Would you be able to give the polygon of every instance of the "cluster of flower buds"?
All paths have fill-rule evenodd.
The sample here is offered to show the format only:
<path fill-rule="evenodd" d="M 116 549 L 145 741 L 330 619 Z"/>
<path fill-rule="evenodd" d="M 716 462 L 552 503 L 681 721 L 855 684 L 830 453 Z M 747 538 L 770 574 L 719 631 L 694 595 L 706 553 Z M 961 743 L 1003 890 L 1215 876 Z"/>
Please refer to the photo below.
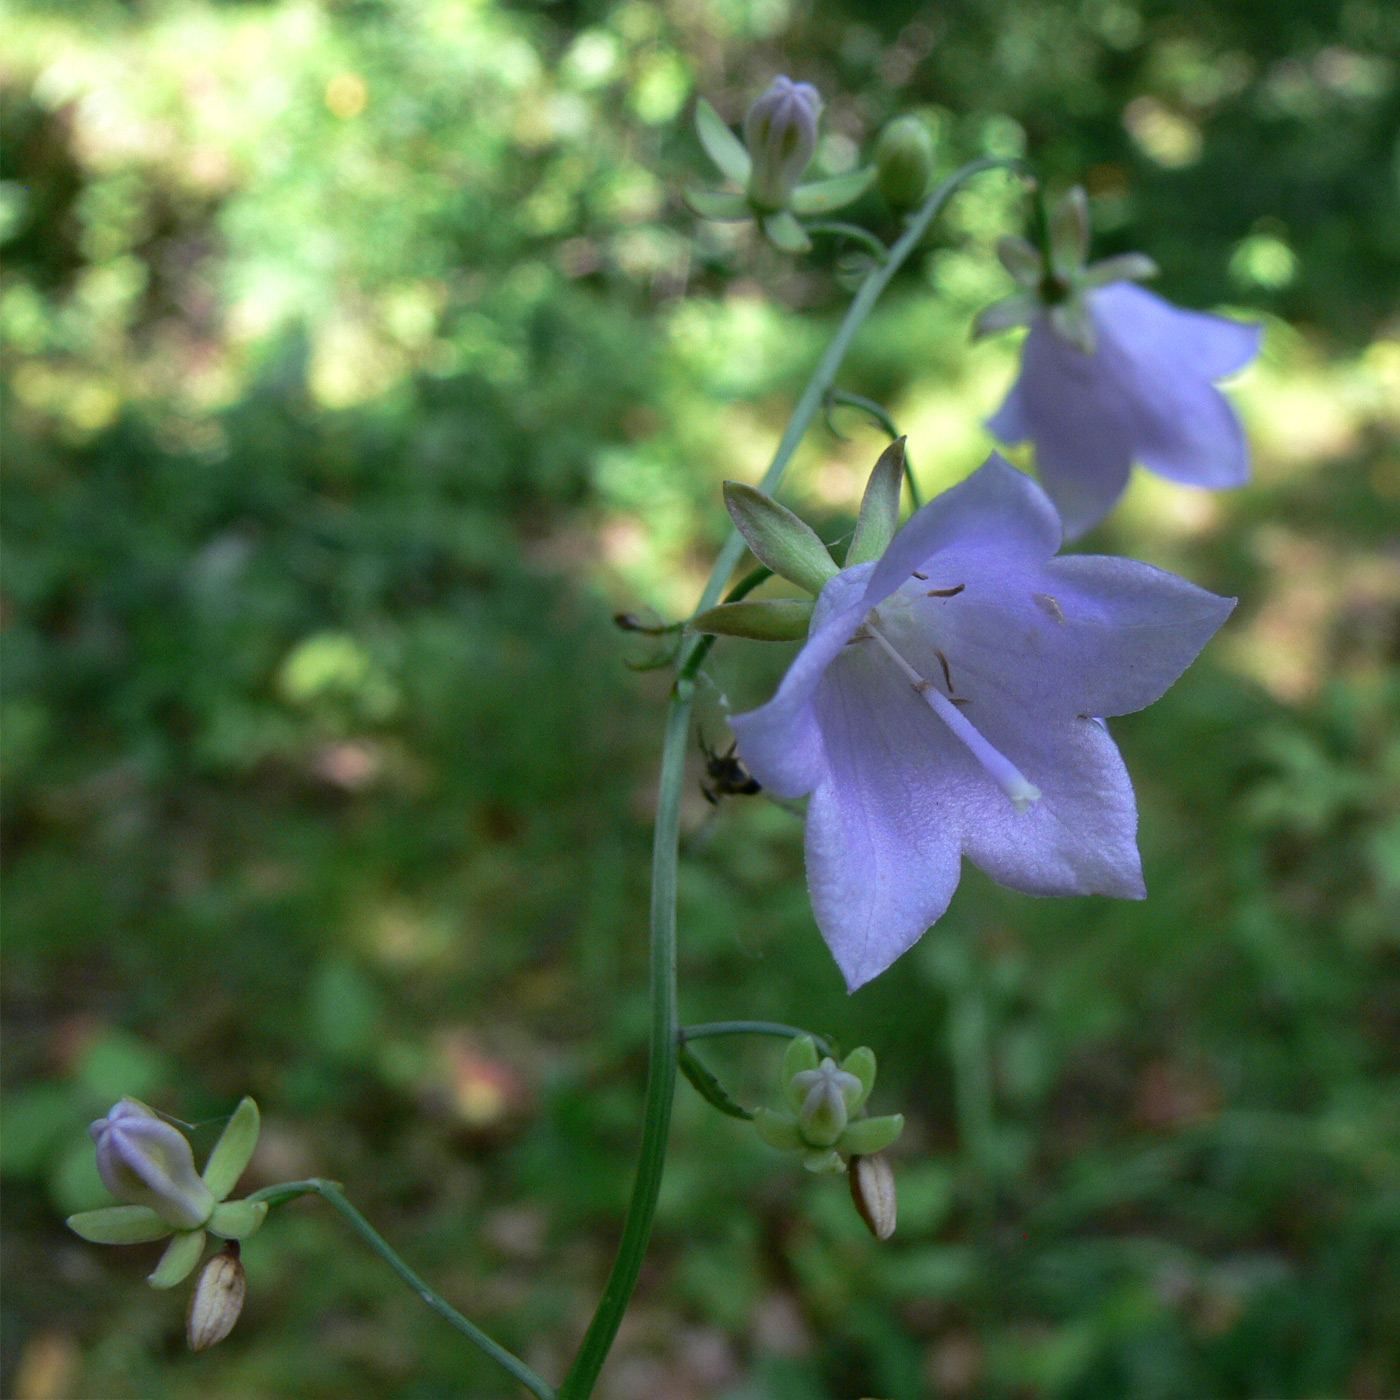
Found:
<path fill-rule="evenodd" d="M 881 1152 L 897 1139 L 905 1125 L 901 1114 L 870 1118 L 862 1114 L 876 1079 L 876 1057 L 869 1047 L 859 1047 L 844 1058 L 839 1066 L 832 1057 L 820 1057 L 813 1037 L 805 1035 L 792 1040 L 784 1055 L 781 1074 L 787 1106 L 786 1113 L 760 1108 L 754 1114 L 754 1125 L 762 1141 L 777 1149 L 802 1152 L 804 1167 L 816 1173 L 845 1172 L 848 1158 L 861 1158 Z"/>
<path fill-rule="evenodd" d="M 815 88 L 780 75 L 745 113 L 742 142 L 703 98 L 696 107 L 696 129 L 701 143 L 722 174 L 739 186 L 743 193 L 702 190 L 687 191 L 686 198 L 692 209 L 703 217 L 720 220 L 742 220 L 756 217 L 770 242 L 788 252 L 806 252 L 811 241 L 797 218 L 826 214 L 854 202 L 873 185 L 877 173 L 874 166 L 860 168 L 826 179 L 799 183 L 816 150 L 822 102 Z"/>
<path fill-rule="evenodd" d="M 184 1280 L 200 1261 L 209 1233 L 230 1243 L 208 1263 L 196 1288 L 189 1316 L 189 1343 L 196 1351 L 213 1344 L 229 1332 L 241 1308 L 244 1286 L 236 1242 L 256 1232 L 269 1210 L 265 1202 L 227 1199 L 248 1164 L 259 1136 L 260 1116 L 254 1100 L 244 1097 L 212 1150 L 202 1173 L 196 1171 L 192 1150 L 183 1134 L 140 1101 L 124 1097 L 106 1116 L 90 1125 L 99 1174 L 107 1189 L 121 1204 L 71 1215 L 66 1224 L 84 1239 L 101 1244 L 134 1244 L 172 1237 L 148 1282 L 156 1289 L 170 1288 Z"/>

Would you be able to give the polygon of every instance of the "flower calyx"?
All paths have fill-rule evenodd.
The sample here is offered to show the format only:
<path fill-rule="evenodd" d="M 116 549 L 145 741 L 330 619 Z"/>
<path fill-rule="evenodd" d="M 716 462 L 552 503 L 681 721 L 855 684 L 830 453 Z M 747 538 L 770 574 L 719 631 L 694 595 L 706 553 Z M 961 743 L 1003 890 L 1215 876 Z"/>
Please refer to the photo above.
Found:
<path fill-rule="evenodd" d="M 846 1172 L 846 1159 L 876 1154 L 896 1141 L 904 1126 L 902 1114 L 873 1118 L 862 1115 L 875 1080 L 876 1060 L 868 1046 L 854 1050 L 838 1065 L 832 1057 L 819 1057 L 814 1039 L 810 1035 L 793 1039 L 785 1053 L 782 1069 L 787 1112 L 759 1108 L 753 1118 L 759 1137 L 772 1148 L 802 1152 L 804 1167 L 816 1173 Z"/>
<path fill-rule="evenodd" d="M 1017 293 L 983 310 L 974 321 L 973 334 L 975 338 L 1030 324 L 1044 313 L 1055 333 L 1088 356 L 1095 351 L 1095 329 L 1084 300 L 1086 293 L 1114 282 L 1142 280 L 1157 275 L 1158 267 L 1152 259 L 1138 252 L 1119 255 L 1091 264 L 1087 262 L 1091 233 L 1087 198 L 1081 186 L 1072 187 L 1039 222 L 1039 246 L 1021 237 L 1004 237 L 997 242 L 997 257 L 1019 288 Z"/>
<path fill-rule="evenodd" d="M 876 180 L 874 166 L 803 184 L 798 183 L 815 152 L 822 102 L 814 86 L 779 75 L 744 115 L 742 142 L 703 98 L 696 106 L 696 130 L 702 145 L 721 172 L 743 192 L 695 190 L 685 192 L 688 204 L 700 217 L 722 220 L 757 218 L 766 238 L 781 250 L 797 254 L 810 250 L 810 239 L 797 218 L 831 212 L 857 200 Z"/>
<path fill-rule="evenodd" d="M 875 163 L 878 189 L 890 206 L 897 212 L 904 213 L 916 208 L 923 200 L 934 169 L 935 145 L 933 134 L 926 122 L 914 115 L 906 115 L 893 120 L 882 131 L 875 146 Z"/>
<path fill-rule="evenodd" d="M 196 1174 L 191 1147 L 182 1133 L 137 1099 L 124 1098 L 102 1119 L 95 1121 L 88 1130 L 96 1146 L 98 1171 L 106 1187 L 122 1204 L 68 1216 L 67 1226 L 87 1241 L 104 1244 L 132 1244 L 172 1237 L 148 1282 L 155 1288 L 168 1288 L 184 1280 L 200 1260 L 208 1233 L 229 1241 L 248 1237 L 260 1227 L 269 1209 L 265 1202 L 227 1200 L 253 1153 L 261 1125 L 256 1103 L 246 1096 L 239 1104 L 209 1156 L 203 1172 Z"/>

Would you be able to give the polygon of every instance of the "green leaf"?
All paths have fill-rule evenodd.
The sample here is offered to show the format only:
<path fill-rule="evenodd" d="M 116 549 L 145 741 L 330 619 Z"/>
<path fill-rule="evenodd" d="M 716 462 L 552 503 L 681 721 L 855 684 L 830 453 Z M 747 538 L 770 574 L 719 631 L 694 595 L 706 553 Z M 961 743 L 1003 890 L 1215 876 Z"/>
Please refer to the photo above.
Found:
<path fill-rule="evenodd" d="M 260 1127 L 259 1112 L 253 1098 L 245 1097 L 238 1105 L 211 1152 L 202 1175 L 217 1201 L 222 1201 L 233 1189 L 245 1169 L 257 1143 Z"/>
<path fill-rule="evenodd" d="M 803 640 L 806 636 L 814 605 L 812 599 L 802 598 L 765 600 L 748 600 L 720 605 L 694 617 L 686 629 L 691 632 L 743 637 L 756 640 L 775 641 Z"/>
<path fill-rule="evenodd" d="M 132 1205 L 117 1205 L 74 1214 L 67 1218 L 66 1225 L 84 1239 L 97 1244 L 131 1244 L 147 1242 L 162 1238 L 173 1232 L 149 1207 Z"/>
<path fill-rule="evenodd" d="M 206 1242 L 205 1232 L 201 1229 L 181 1232 L 174 1235 L 153 1272 L 146 1279 L 152 1288 L 167 1289 L 183 1281 L 199 1262 Z"/>
<path fill-rule="evenodd" d="M 873 184 L 878 172 L 873 165 L 834 177 L 797 186 L 789 197 L 789 207 L 796 214 L 806 216 L 828 213 L 852 203 L 863 195 Z"/>
<path fill-rule="evenodd" d="M 883 451 L 872 471 L 865 490 L 855 532 L 845 558 L 845 567 L 876 560 L 884 554 L 896 532 L 904 477 L 905 438 L 900 437 Z"/>
<path fill-rule="evenodd" d="M 893 1143 L 903 1131 L 904 1117 L 897 1114 L 881 1117 L 860 1119 L 849 1123 L 838 1144 L 842 1150 L 855 1155 L 868 1155 L 882 1151 Z"/>
<path fill-rule="evenodd" d="M 223 1239 L 243 1239 L 255 1232 L 263 1223 L 269 1208 L 265 1201 L 253 1202 L 242 1200 L 233 1202 L 226 1202 L 216 1206 L 205 1226 L 211 1233 Z"/>
<path fill-rule="evenodd" d="M 749 219 L 754 216 L 754 212 L 746 197 L 740 193 L 705 190 L 686 190 L 683 196 L 688 206 L 698 215 L 706 219 L 735 221 Z"/>
<path fill-rule="evenodd" d="M 678 1065 L 681 1071 L 704 1100 L 726 1115 L 748 1121 L 753 1119 L 754 1115 L 730 1098 L 717 1079 L 686 1047 L 682 1046 L 678 1053 Z"/>
<path fill-rule="evenodd" d="M 760 1107 L 753 1112 L 754 1125 L 760 1139 L 769 1146 L 781 1151 L 799 1150 L 805 1146 L 794 1121 L 769 1109 Z"/>
<path fill-rule="evenodd" d="M 43 1083 L 16 1089 L 6 1094 L 0 1105 L 0 1172 L 7 1176 L 30 1176 L 38 1173 L 64 1137 L 78 1131 L 85 1118 L 81 1094 L 67 1084 Z"/>
<path fill-rule="evenodd" d="M 826 547 L 811 528 L 794 514 L 760 491 L 743 483 L 726 482 L 723 487 L 725 503 L 734 522 L 758 560 L 774 572 L 815 596 L 838 570 Z"/>
<path fill-rule="evenodd" d="M 857 1047 L 841 1063 L 842 1070 L 853 1075 L 860 1080 L 861 1088 L 859 1095 L 852 1101 L 847 1102 L 848 1111 L 853 1113 L 859 1109 L 870 1096 L 876 1076 L 876 1056 L 869 1047 Z"/>
<path fill-rule="evenodd" d="M 753 167 L 750 155 L 740 140 L 704 98 L 699 98 L 696 103 L 695 124 L 698 138 L 709 156 L 722 173 L 737 184 L 746 187 Z"/>
<path fill-rule="evenodd" d="M 811 249 L 811 241 L 804 229 L 787 209 L 763 216 L 761 223 L 764 234 L 773 245 L 783 251 L 795 254 L 805 253 Z"/>

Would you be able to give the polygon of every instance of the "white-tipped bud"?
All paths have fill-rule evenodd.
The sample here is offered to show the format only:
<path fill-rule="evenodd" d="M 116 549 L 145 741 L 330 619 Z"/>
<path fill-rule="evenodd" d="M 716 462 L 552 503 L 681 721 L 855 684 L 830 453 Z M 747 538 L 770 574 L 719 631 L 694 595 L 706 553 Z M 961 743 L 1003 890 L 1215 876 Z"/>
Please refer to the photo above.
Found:
<path fill-rule="evenodd" d="M 211 1258 L 202 1271 L 192 1295 L 187 1320 L 187 1337 L 190 1350 L 199 1352 L 211 1347 L 228 1335 L 240 1315 L 246 1292 L 246 1278 L 236 1242 L 232 1242 Z"/>
<path fill-rule="evenodd" d="M 177 1129 L 157 1117 L 149 1108 L 135 1100 L 124 1097 L 104 1118 L 91 1123 L 89 1133 L 96 1145 L 96 1165 L 105 1187 L 121 1202 L 148 1207 L 174 1230 L 194 1230 L 207 1222 L 215 1203 L 213 1193 L 196 1171 L 189 1143 Z"/>
<path fill-rule="evenodd" d="M 852 1157 L 849 1166 L 849 1182 L 853 1202 L 858 1212 L 876 1238 L 882 1241 L 891 1238 L 896 1226 L 896 1192 L 893 1172 L 885 1155 L 878 1154 Z"/>
<path fill-rule="evenodd" d="M 854 1075 L 839 1068 L 831 1057 L 823 1059 L 817 1069 L 795 1074 L 791 1082 L 793 1089 L 802 1094 L 802 1103 L 797 1115 L 798 1128 L 804 1141 L 813 1147 L 828 1148 L 837 1142 L 846 1129 L 849 1117 L 848 1105 L 862 1090 L 861 1081 Z"/>
<path fill-rule="evenodd" d="M 747 191 L 752 203 L 764 212 L 783 209 L 816 149 L 818 121 L 822 106 L 817 90 L 808 83 L 795 83 L 780 75 L 750 107 L 743 122 L 744 140 L 753 163 Z"/>

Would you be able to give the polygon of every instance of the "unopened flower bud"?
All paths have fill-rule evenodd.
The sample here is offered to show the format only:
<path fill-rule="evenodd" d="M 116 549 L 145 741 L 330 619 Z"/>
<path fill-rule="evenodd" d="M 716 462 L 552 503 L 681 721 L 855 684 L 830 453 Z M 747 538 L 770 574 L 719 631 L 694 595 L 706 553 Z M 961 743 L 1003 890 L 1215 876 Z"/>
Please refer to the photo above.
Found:
<path fill-rule="evenodd" d="M 853 1202 L 858 1212 L 876 1238 L 882 1241 L 891 1238 L 896 1226 L 896 1193 L 893 1173 L 886 1156 L 878 1154 L 852 1157 L 849 1166 L 849 1183 Z"/>
<path fill-rule="evenodd" d="M 202 1271 L 192 1295 L 187 1320 L 187 1338 L 190 1349 L 195 1352 L 204 1351 L 227 1336 L 240 1315 L 246 1292 L 246 1276 L 239 1257 L 239 1247 L 236 1242 L 232 1242 L 212 1257 Z"/>
<path fill-rule="evenodd" d="M 934 159 L 934 140 L 928 126 L 916 116 L 904 116 L 886 125 L 879 138 L 875 153 L 878 188 L 893 209 L 902 212 L 916 207 L 922 200 L 932 174 Z"/>
<path fill-rule="evenodd" d="M 822 104 L 816 89 L 808 83 L 796 83 L 780 75 L 750 107 L 743 122 L 744 140 L 753 163 L 747 192 L 752 203 L 763 212 L 782 209 L 816 150 L 817 126 Z"/>
<path fill-rule="evenodd" d="M 149 1207 L 161 1220 L 176 1230 L 195 1230 L 207 1221 L 215 1204 L 214 1194 L 196 1171 L 190 1146 L 182 1134 L 136 1100 L 123 1098 L 106 1117 L 91 1124 L 88 1130 L 96 1146 L 96 1165 L 104 1185 L 118 1201 Z"/>
<path fill-rule="evenodd" d="M 849 1114 L 848 1105 L 858 1099 L 862 1090 L 861 1079 L 837 1067 L 836 1062 L 827 1056 L 815 1070 L 804 1071 L 794 1075 L 791 1083 L 793 1091 L 802 1095 L 802 1102 L 797 1115 L 798 1128 L 803 1138 L 810 1146 L 825 1148 L 832 1147 L 846 1130 Z"/>

